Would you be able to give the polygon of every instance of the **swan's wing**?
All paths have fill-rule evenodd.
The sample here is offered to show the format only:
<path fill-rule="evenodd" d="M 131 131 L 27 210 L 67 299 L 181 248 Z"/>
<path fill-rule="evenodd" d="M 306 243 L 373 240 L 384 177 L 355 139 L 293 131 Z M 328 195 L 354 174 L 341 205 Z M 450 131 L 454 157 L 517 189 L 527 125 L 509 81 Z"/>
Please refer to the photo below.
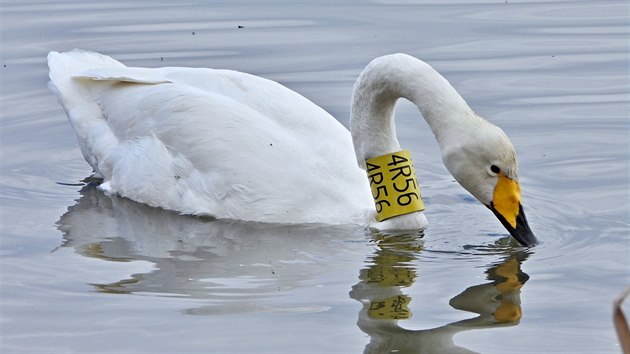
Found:
<path fill-rule="evenodd" d="M 86 79 L 108 81 L 115 81 L 132 83 L 151 84 L 156 84 L 169 82 L 169 80 L 162 76 L 166 70 L 159 70 L 144 68 L 134 68 L 126 67 L 122 68 L 116 67 L 118 68 L 107 68 L 93 69 L 84 71 L 72 77 L 76 79 Z"/>
<path fill-rule="evenodd" d="M 371 206 L 364 173 L 357 167 L 349 132 L 326 112 L 303 97 L 271 81 L 236 72 L 187 69 L 170 73 L 169 83 L 150 85 L 126 84 L 98 87 L 93 90 L 111 129 L 119 140 L 125 142 L 124 153 L 116 154 L 116 191 L 138 200 L 147 188 L 147 180 L 154 180 L 152 190 L 171 191 L 174 201 L 181 195 L 194 200 L 176 208 L 191 213 L 210 210 L 209 214 L 237 218 L 259 215 L 259 220 L 269 220 L 280 215 L 302 220 L 327 215 L 339 222 L 339 215 L 347 215 L 347 211 L 339 210 L 366 201 Z M 160 166 L 171 173 L 156 172 L 155 166 Z M 366 198 L 356 197 L 356 190 L 361 190 Z M 327 205 L 327 210 L 312 210 L 323 205 Z M 190 210 L 187 205 L 204 206 Z M 200 195 L 210 197 L 199 201 Z"/>
<path fill-rule="evenodd" d="M 177 68 L 143 69 L 120 66 L 92 67 L 73 71 L 70 79 L 57 80 L 51 65 L 51 80 L 53 87 L 61 87 L 60 96 L 78 136 L 86 159 L 107 180 L 112 191 L 145 203 L 192 214 L 208 214 L 220 217 L 261 221 L 348 222 L 348 209 L 362 211 L 371 204 L 368 185 L 363 172 L 357 167 L 349 132 L 325 111 L 302 96 L 272 81 L 246 74 L 227 70 Z"/>

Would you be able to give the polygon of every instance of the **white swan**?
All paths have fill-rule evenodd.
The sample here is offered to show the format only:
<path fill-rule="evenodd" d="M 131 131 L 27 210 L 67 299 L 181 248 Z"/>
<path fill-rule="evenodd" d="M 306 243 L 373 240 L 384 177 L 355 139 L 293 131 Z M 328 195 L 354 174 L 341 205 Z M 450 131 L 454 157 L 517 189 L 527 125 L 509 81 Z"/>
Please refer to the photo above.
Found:
<path fill-rule="evenodd" d="M 57 94 L 77 135 L 83 156 L 103 180 L 102 189 L 147 204 L 188 214 L 263 222 L 343 224 L 354 223 L 389 230 L 421 229 L 428 225 L 420 206 L 376 220 L 374 196 L 417 184 L 407 173 L 395 176 L 408 180 L 407 185 L 379 186 L 373 172 L 369 183 L 365 170 L 367 159 L 400 151 L 394 125 L 393 111 L 397 98 L 404 97 L 415 103 L 435 134 L 446 166 L 460 184 L 492 210 L 507 229 L 521 244 L 532 245 L 537 242 L 526 221 L 521 205 L 514 148 L 502 130 L 477 116 L 449 83 L 426 63 L 402 53 L 377 58 L 366 67 L 356 83 L 350 123 L 352 134 L 325 111 L 302 96 L 273 81 L 235 71 L 194 68 L 130 68 L 107 56 L 92 52 L 74 50 L 66 53 L 51 52 L 48 56 L 51 89 Z"/>

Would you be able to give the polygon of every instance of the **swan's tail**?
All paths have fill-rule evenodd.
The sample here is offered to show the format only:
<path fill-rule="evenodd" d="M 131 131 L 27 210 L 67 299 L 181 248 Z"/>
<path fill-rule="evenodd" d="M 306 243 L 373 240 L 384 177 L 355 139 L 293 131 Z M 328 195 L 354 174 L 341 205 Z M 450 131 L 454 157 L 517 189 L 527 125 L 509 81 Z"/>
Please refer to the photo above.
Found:
<path fill-rule="evenodd" d="M 62 53 L 56 52 L 50 52 L 48 55 L 49 76 L 50 80 L 49 84 L 49 88 L 57 95 L 68 114 L 78 105 L 86 102 L 86 96 L 91 94 L 74 78 L 91 69 L 125 67 L 123 64 L 110 57 L 93 52 L 76 49 L 71 51 Z"/>
<path fill-rule="evenodd" d="M 100 107 L 93 97 L 85 78 L 77 80 L 84 72 L 95 69 L 110 68 L 120 68 L 125 66 L 112 58 L 93 52 L 76 49 L 65 53 L 53 52 L 48 53 L 49 76 L 50 81 L 48 86 L 58 97 L 61 104 L 65 110 L 78 138 L 80 147 L 84 157 L 92 166 L 99 177 L 103 177 L 104 168 L 103 161 L 108 149 L 108 145 L 112 144 L 113 135 L 108 133 L 107 123 Z"/>

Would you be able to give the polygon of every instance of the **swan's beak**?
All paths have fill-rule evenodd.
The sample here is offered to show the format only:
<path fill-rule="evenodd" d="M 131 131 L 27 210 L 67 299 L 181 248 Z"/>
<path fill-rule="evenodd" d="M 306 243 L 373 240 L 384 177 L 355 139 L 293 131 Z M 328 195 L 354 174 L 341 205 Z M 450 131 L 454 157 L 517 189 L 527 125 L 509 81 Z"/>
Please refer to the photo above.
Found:
<path fill-rule="evenodd" d="M 529 226 L 522 206 L 520 202 L 521 198 L 519 182 L 500 174 L 494 191 L 492 203 L 489 207 L 507 230 L 518 242 L 525 246 L 532 246 L 536 244 L 537 240 Z"/>

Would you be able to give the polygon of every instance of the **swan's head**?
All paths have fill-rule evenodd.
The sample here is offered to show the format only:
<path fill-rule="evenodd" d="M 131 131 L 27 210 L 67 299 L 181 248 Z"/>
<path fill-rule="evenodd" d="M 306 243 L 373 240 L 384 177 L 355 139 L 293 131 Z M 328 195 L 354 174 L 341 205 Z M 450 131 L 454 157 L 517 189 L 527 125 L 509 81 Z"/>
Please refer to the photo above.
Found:
<path fill-rule="evenodd" d="M 446 142 L 441 142 L 444 164 L 458 182 L 478 200 L 490 209 L 512 236 L 520 243 L 527 246 L 535 245 L 537 241 L 528 224 L 521 202 L 520 186 L 518 180 L 518 165 L 514 147 L 504 132 L 499 128 L 480 118 L 475 129 L 463 131 L 457 134 L 457 138 Z"/>

